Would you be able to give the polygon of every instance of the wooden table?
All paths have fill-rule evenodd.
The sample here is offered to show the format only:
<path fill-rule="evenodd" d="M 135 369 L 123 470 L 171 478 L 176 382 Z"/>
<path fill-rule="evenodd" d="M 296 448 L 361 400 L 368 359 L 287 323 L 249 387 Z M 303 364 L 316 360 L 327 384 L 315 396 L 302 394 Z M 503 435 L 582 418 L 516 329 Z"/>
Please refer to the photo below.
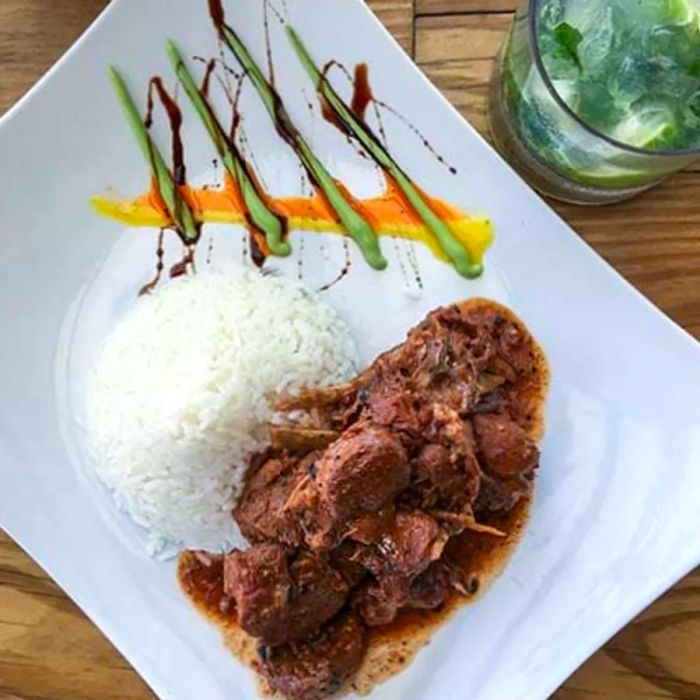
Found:
<path fill-rule="evenodd" d="M 10 539 L 0 532 L 0 700 L 145 700 L 155 697 L 120 655 L 51 580 Z M 680 174 L 667 184 L 634 201 L 613 208 L 591 209 L 554 205 L 598 251 L 660 307 L 695 336 L 700 338 L 700 170 Z M 661 700 L 665 698 L 700 700 L 700 570 L 681 583 L 608 643 L 553 696 L 558 700 Z M 485 126 L 487 83 L 493 58 L 504 37 L 516 0 L 369 0 L 372 7 L 440 89 L 483 133 Z M 57 58 L 108 2 L 95 0 L 0 0 L 0 112 L 6 110 Z"/>

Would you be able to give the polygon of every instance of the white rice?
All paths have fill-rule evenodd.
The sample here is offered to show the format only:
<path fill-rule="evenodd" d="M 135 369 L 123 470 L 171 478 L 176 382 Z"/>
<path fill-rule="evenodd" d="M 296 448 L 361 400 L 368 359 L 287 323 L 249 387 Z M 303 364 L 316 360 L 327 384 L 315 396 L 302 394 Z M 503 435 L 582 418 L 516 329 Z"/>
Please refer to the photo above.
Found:
<path fill-rule="evenodd" d="M 271 398 L 310 386 L 328 385 L 346 380 L 356 370 L 357 355 L 350 333 L 335 311 L 295 282 L 242 269 L 223 273 L 205 273 L 169 282 L 147 297 L 142 297 L 106 339 L 88 383 L 86 409 L 88 433 L 98 475 L 113 491 L 118 504 L 149 531 L 149 548 L 152 553 L 174 544 L 216 551 L 229 549 L 238 532 L 230 516 L 250 454 L 267 446 L 266 426 L 272 417 Z"/>

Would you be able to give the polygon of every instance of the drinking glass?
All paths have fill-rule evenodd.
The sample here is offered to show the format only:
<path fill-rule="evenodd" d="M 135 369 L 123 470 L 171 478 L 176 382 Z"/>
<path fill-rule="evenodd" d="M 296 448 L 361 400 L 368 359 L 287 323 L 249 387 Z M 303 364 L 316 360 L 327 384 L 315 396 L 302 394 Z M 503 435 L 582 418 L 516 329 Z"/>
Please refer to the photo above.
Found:
<path fill-rule="evenodd" d="M 700 159 L 700 147 L 681 150 L 652 150 L 628 145 L 605 134 L 580 117 L 568 106 L 564 92 L 572 83 L 548 75 L 539 39 L 541 22 L 548 21 L 542 12 L 544 0 L 524 0 L 517 10 L 513 24 L 495 67 L 490 90 L 490 127 L 496 147 L 518 172 L 534 187 L 546 195 L 566 201 L 582 204 L 605 204 L 625 200 L 659 183 L 672 174 Z M 608 89 L 621 83 L 620 75 L 604 76 L 600 83 L 600 109 L 613 108 L 616 97 Z M 616 31 L 615 26 L 607 27 L 605 35 L 597 22 L 592 25 L 591 32 L 601 32 L 601 41 L 610 41 L 610 32 Z M 561 0 L 557 5 L 565 7 L 569 3 L 589 2 L 591 8 L 605 4 L 604 0 Z M 587 42 L 595 48 L 596 35 Z"/>

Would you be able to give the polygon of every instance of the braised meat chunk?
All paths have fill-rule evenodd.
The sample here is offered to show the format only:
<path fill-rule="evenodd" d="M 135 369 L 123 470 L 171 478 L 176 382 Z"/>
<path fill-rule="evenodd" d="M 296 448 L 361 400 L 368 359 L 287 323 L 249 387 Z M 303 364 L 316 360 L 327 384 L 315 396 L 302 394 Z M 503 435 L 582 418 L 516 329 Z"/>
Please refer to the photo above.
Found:
<path fill-rule="evenodd" d="M 265 459 L 261 466 L 249 476 L 242 494 L 234 511 L 234 517 L 246 539 L 253 543 L 276 542 L 289 547 L 299 547 L 303 541 L 303 533 L 300 522 L 285 507 L 290 496 L 301 481 L 306 477 L 313 466 L 316 455 L 312 453 L 302 458 L 282 455 Z"/>
<path fill-rule="evenodd" d="M 407 456 L 399 440 L 391 431 L 368 424 L 358 423 L 328 448 L 316 464 L 315 472 L 306 481 L 305 485 L 294 493 L 287 505 L 290 511 L 298 515 L 304 531 L 307 545 L 314 550 L 327 549 L 339 543 L 349 528 L 353 518 L 378 511 L 386 504 L 393 501 L 399 493 L 409 484 L 410 470 Z"/>
<path fill-rule="evenodd" d="M 474 416 L 474 426 L 481 455 L 483 459 L 484 466 L 490 473 L 506 478 L 532 471 L 537 466 L 539 458 L 539 451 L 537 446 L 522 427 L 512 420 L 508 416 L 491 414 Z"/>
<path fill-rule="evenodd" d="M 250 634 L 259 638 L 265 645 L 276 646 L 303 639 L 317 630 L 340 610 L 347 599 L 348 587 L 343 576 L 324 561 L 306 551 L 293 558 L 288 551 L 278 545 L 257 545 L 246 551 L 234 551 L 226 557 L 224 568 L 224 592 L 235 601 L 239 624 Z"/>
<path fill-rule="evenodd" d="M 408 607 L 431 610 L 437 608 L 447 602 L 451 596 L 457 593 L 464 596 L 471 596 L 477 592 L 479 585 L 478 577 L 467 574 L 461 569 L 442 559 L 435 562 L 412 582 L 409 593 Z"/>
<path fill-rule="evenodd" d="M 375 545 L 362 550 L 358 557 L 373 577 L 356 592 L 354 605 L 365 622 L 372 627 L 389 623 L 394 619 L 401 608 L 407 606 L 410 598 L 410 590 L 414 580 L 434 562 L 439 560 L 449 537 L 434 519 L 421 511 L 398 513 L 392 525 Z"/>
<path fill-rule="evenodd" d="M 346 614 L 322 628 L 318 633 L 304 642 L 271 649 L 260 648 L 260 670 L 273 688 L 291 700 L 321 700 L 339 691 L 356 672 L 363 658 L 366 640 L 365 628 L 354 614 Z"/>

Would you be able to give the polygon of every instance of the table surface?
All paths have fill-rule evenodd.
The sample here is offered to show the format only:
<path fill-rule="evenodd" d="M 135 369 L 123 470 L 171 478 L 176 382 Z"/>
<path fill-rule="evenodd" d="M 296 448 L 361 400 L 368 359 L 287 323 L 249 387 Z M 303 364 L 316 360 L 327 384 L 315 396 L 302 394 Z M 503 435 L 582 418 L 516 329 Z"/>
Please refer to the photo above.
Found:
<path fill-rule="evenodd" d="M 0 700 L 147 700 L 155 697 L 123 658 L 83 614 L 23 551 L 0 531 Z M 591 209 L 558 204 L 553 205 L 597 251 L 665 312 L 700 339 L 700 167 L 678 175 L 668 183 L 631 202 L 611 208 Z M 593 657 L 555 694 L 556 700 L 661 700 L 665 699 L 700 700 L 700 571 L 696 571 L 640 616 Z M 487 86 L 492 61 L 504 37 L 517 0 L 367 0 L 370 5 L 426 73 L 468 119 L 484 134 Z M 44 0 L 0 0 L 0 114 L 26 91 L 106 5 L 108 0 L 54 0 L 49 4 Z"/>

